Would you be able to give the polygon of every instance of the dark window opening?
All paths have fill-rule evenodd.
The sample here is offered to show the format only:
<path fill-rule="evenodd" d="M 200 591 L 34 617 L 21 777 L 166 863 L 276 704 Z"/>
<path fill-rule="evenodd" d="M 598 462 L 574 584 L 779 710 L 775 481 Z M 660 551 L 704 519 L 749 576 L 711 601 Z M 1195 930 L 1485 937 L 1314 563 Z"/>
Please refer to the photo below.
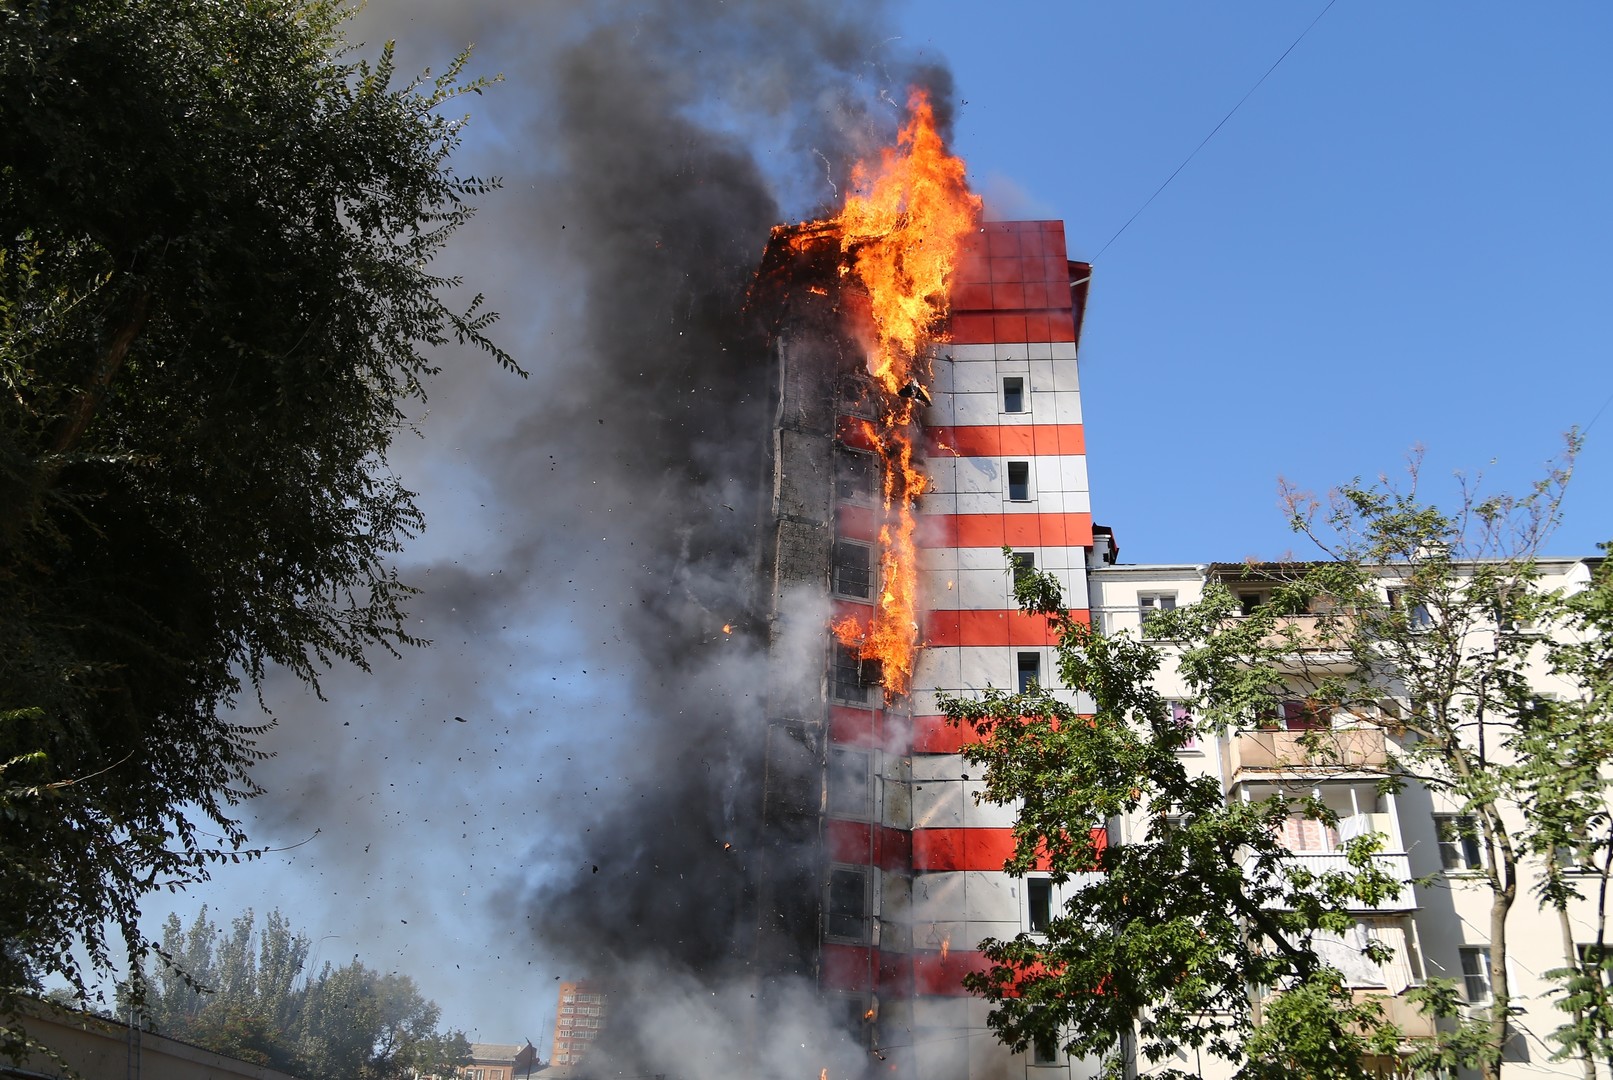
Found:
<path fill-rule="evenodd" d="M 866 936 L 867 900 L 867 878 L 865 870 L 857 868 L 834 868 L 830 874 L 827 913 L 827 933 L 833 936 L 860 940 Z"/>
<path fill-rule="evenodd" d="M 1027 693 L 1040 684 L 1040 655 L 1036 653 L 1018 653 L 1017 658 L 1017 682 L 1018 692 L 1022 694 Z"/>
<path fill-rule="evenodd" d="M 1056 1041 L 1052 1035 L 1044 1033 L 1037 1033 L 1032 1039 L 1032 1065 L 1053 1065 L 1058 1064 L 1057 1046 Z"/>
<path fill-rule="evenodd" d="M 836 644 L 831 671 L 831 693 L 835 699 L 849 703 L 864 704 L 868 701 L 868 691 L 862 679 L 862 662 L 855 648 Z"/>
<path fill-rule="evenodd" d="M 1017 587 L 1035 568 L 1035 558 L 1034 553 L 1024 552 L 1015 552 L 1012 556 L 1013 584 Z"/>
<path fill-rule="evenodd" d="M 1003 382 L 1004 411 L 1010 413 L 1017 413 L 1025 411 L 1024 404 L 1024 377 L 1004 377 Z"/>
<path fill-rule="evenodd" d="M 861 544 L 845 541 L 836 541 L 833 550 L 833 590 L 837 595 L 859 599 L 867 599 L 871 597 L 873 577 L 870 548 Z"/>
<path fill-rule="evenodd" d="M 1008 498 L 1012 501 L 1028 501 L 1030 497 L 1029 488 L 1029 463 L 1022 461 L 1016 462 L 1012 461 L 1007 463 L 1008 490 Z"/>
<path fill-rule="evenodd" d="M 1052 883 L 1050 879 L 1028 879 L 1026 883 L 1028 903 L 1028 929 L 1034 932 L 1045 932 L 1050 925 L 1052 902 Z"/>
<path fill-rule="evenodd" d="M 1255 610 L 1264 604 L 1266 600 L 1264 594 L 1253 592 L 1237 593 L 1237 599 L 1239 603 L 1242 615 L 1249 616 L 1253 614 Z"/>

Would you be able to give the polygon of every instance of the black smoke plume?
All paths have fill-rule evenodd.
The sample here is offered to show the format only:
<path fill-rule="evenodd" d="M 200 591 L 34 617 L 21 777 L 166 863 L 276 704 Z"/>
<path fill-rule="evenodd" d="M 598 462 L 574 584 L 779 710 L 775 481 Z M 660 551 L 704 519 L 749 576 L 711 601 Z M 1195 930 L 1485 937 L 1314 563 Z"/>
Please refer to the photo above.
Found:
<path fill-rule="evenodd" d="M 406 909 L 488 976 L 526 995 L 532 1030 L 553 1012 L 549 986 L 518 982 L 529 971 L 614 981 L 625 998 L 649 985 L 743 1001 L 757 860 L 767 858 L 755 826 L 757 764 L 766 671 L 755 570 L 766 502 L 770 359 L 763 329 L 749 321 L 744 300 L 771 226 L 831 210 L 854 162 L 893 140 L 909 86 L 927 86 L 944 125 L 954 96 L 945 67 L 904 57 L 879 7 L 865 2 L 661 0 L 645 3 L 379 0 L 357 19 L 349 36 L 370 46 L 397 37 L 402 70 L 434 65 L 473 42 L 475 72 L 502 72 L 505 82 L 472 101 L 465 170 L 503 176 L 451 261 L 504 315 L 500 340 L 534 376 L 527 384 L 483 370 L 478 360 L 449 357 L 416 441 L 396 456 L 400 473 L 421 489 L 429 532 L 403 568 L 424 589 L 412 628 L 435 643 L 367 676 L 334 674 L 325 706 L 281 698 L 259 822 L 278 836 L 322 828 L 333 911 L 363 899 L 379 920 Z M 666 1050 L 659 1033 L 618 1031 L 618 1065 L 629 1072 Z M 480 954 L 450 927 L 458 916 L 497 927 Z M 442 948 L 418 936 L 400 948 L 447 971 Z M 800 662 L 822 665 L 810 634 Z"/>

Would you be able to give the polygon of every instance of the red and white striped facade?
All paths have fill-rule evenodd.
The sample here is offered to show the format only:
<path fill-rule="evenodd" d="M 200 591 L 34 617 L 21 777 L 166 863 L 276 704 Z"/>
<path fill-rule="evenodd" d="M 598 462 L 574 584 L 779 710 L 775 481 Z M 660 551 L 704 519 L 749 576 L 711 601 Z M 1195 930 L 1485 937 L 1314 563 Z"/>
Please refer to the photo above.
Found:
<path fill-rule="evenodd" d="M 829 749 L 855 747 L 871 752 L 874 796 L 865 814 L 837 816 L 832 766 L 824 840 L 829 865 L 869 868 L 869 930 L 863 940 L 837 939 L 827 920 L 820 969 L 822 986 L 856 1001 L 871 993 L 880 999 L 875 1044 L 900 1051 L 906 1070 L 927 1080 L 1068 1076 L 1069 1065 L 1009 1054 L 985 1028 L 986 1005 L 963 991 L 962 976 L 982 964 L 974 945 L 984 937 L 1010 937 L 1028 928 L 1025 888 L 1001 870 L 1011 848 L 1012 809 L 978 805 L 972 796 L 981 786 L 957 751 L 966 734 L 947 726 L 939 715 L 938 692 L 968 693 L 990 686 L 1014 688 L 1033 662 L 1039 682 L 1050 683 L 1054 662 L 1046 624 L 1016 611 L 1004 545 L 1059 577 L 1072 610 L 1087 611 L 1087 562 L 1093 539 L 1076 351 L 1089 267 L 1067 260 L 1061 221 L 987 222 L 966 247 L 954 280 L 949 341 L 936 349 L 930 406 L 923 416 L 928 490 L 920 508 L 920 649 L 912 692 L 896 710 L 829 703 Z M 838 537 L 871 541 L 872 512 L 843 502 L 835 512 Z"/>

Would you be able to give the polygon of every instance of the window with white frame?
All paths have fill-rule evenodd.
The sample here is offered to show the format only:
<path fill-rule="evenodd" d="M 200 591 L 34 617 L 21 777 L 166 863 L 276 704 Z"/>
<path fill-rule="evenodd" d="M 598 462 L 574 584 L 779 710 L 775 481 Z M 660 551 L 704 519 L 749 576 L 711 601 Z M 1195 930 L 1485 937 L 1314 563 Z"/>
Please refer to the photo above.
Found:
<path fill-rule="evenodd" d="M 1464 946 L 1459 949 L 1466 999 L 1472 1004 L 1488 1004 L 1492 999 L 1492 971 L 1490 950 L 1488 946 Z"/>
<path fill-rule="evenodd" d="M 1423 630 L 1431 626 L 1433 621 L 1431 612 L 1426 604 L 1412 599 L 1408 590 L 1401 588 L 1389 588 L 1386 592 L 1387 603 L 1391 611 L 1403 613 L 1408 627 L 1413 630 Z"/>
<path fill-rule="evenodd" d="M 1013 552 L 1012 557 L 1012 578 L 1013 584 L 1016 588 L 1035 568 L 1035 556 L 1033 552 Z"/>
<path fill-rule="evenodd" d="M 1174 610 L 1176 606 L 1176 593 L 1139 593 L 1138 604 L 1140 618 L 1141 636 L 1146 639 L 1154 638 L 1158 635 L 1150 630 L 1149 621 L 1160 612 Z"/>
<path fill-rule="evenodd" d="M 1021 413 L 1026 411 L 1026 393 L 1025 378 L 1021 376 L 1005 376 L 1002 381 L 1003 393 L 1003 411 L 1009 413 Z"/>
<path fill-rule="evenodd" d="M 1052 881 L 1048 878 L 1033 877 L 1025 879 L 1027 903 L 1027 928 L 1032 932 L 1042 933 L 1047 931 L 1052 917 Z"/>
<path fill-rule="evenodd" d="M 1454 814 L 1435 814 L 1434 821 L 1442 867 L 1447 871 L 1459 872 L 1482 870 L 1485 864 L 1482 844 L 1477 820 L 1472 815 Z"/>
<path fill-rule="evenodd" d="M 1201 751 L 1196 734 L 1192 728 L 1193 718 L 1186 702 L 1171 699 L 1167 704 L 1172 722 L 1179 731 L 1183 733 L 1183 741 L 1174 748 L 1176 753 L 1196 753 Z"/>
<path fill-rule="evenodd" d="M 1009 501 L 1031 501 L 1030 475 L 1030 463 L 1026 461 L 1009 461 L 1006 465 L 1008 496 Z"/>
<path fill-rule="evenodd" d="M 1033 687 L 1040 685 L 1041 679 L 1041 656 L 1037 653 L 1022 652 L 1017 654 L 1016 665 L 1016 680 L 1017 692 L 1021 694 L 1029 693 Z"/>

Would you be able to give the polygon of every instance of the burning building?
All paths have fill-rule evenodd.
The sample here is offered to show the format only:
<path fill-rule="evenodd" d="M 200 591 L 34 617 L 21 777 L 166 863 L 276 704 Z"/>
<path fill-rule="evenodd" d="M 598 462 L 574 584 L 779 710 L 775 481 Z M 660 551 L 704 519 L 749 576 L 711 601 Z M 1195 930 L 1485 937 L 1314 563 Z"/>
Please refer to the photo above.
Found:
<path fill-rule="evenodd" d="M 768 693 L 763 813 L 774 857 L 758 882 L 762 965 L 813 977 L 882 1072 L 930 1078 L 1003 1076 L 1026 1065 L 1071 1068 L 1052 1054 L 1010 1055 L 985 1028 L 985 1004 L 966 995 L 963 976 L 981 965 L 974 943 L 1035 928 L 1056 903 L 1048 880 L 1013 880 L 1001 869 L 1012 847 L 1011 812 L 974 803 L 975 782 L 958 752 L 965 735 L 942 721 L 936 696 L 1049 679 L 1053 642 L 1044 621 L 1020 614 L 1012 598 L 1014 570 L 1032 566 L 1057 575 L 1073 610 L 1087 609 L 1087 567 L 1094 557 L 1076 357 L 1091 267 L 1068 259 L 1061 221 L 983 221 L 955 162 L 924 127 L 927 109 L 918 101 L 899 148 L 862 187 L 868 201 L 897 205 L 884 219 L 852 195 L 839 219 L 776 229 L 761 266 L 757 287 L 769 295 L 775 377 L 770 512 L 763 575 L 771 592 L 774 641 L 788 637 L 799 594 L 826 596 L 832 610 L 820 674 L 804 680 L 781 664 Z"/>

